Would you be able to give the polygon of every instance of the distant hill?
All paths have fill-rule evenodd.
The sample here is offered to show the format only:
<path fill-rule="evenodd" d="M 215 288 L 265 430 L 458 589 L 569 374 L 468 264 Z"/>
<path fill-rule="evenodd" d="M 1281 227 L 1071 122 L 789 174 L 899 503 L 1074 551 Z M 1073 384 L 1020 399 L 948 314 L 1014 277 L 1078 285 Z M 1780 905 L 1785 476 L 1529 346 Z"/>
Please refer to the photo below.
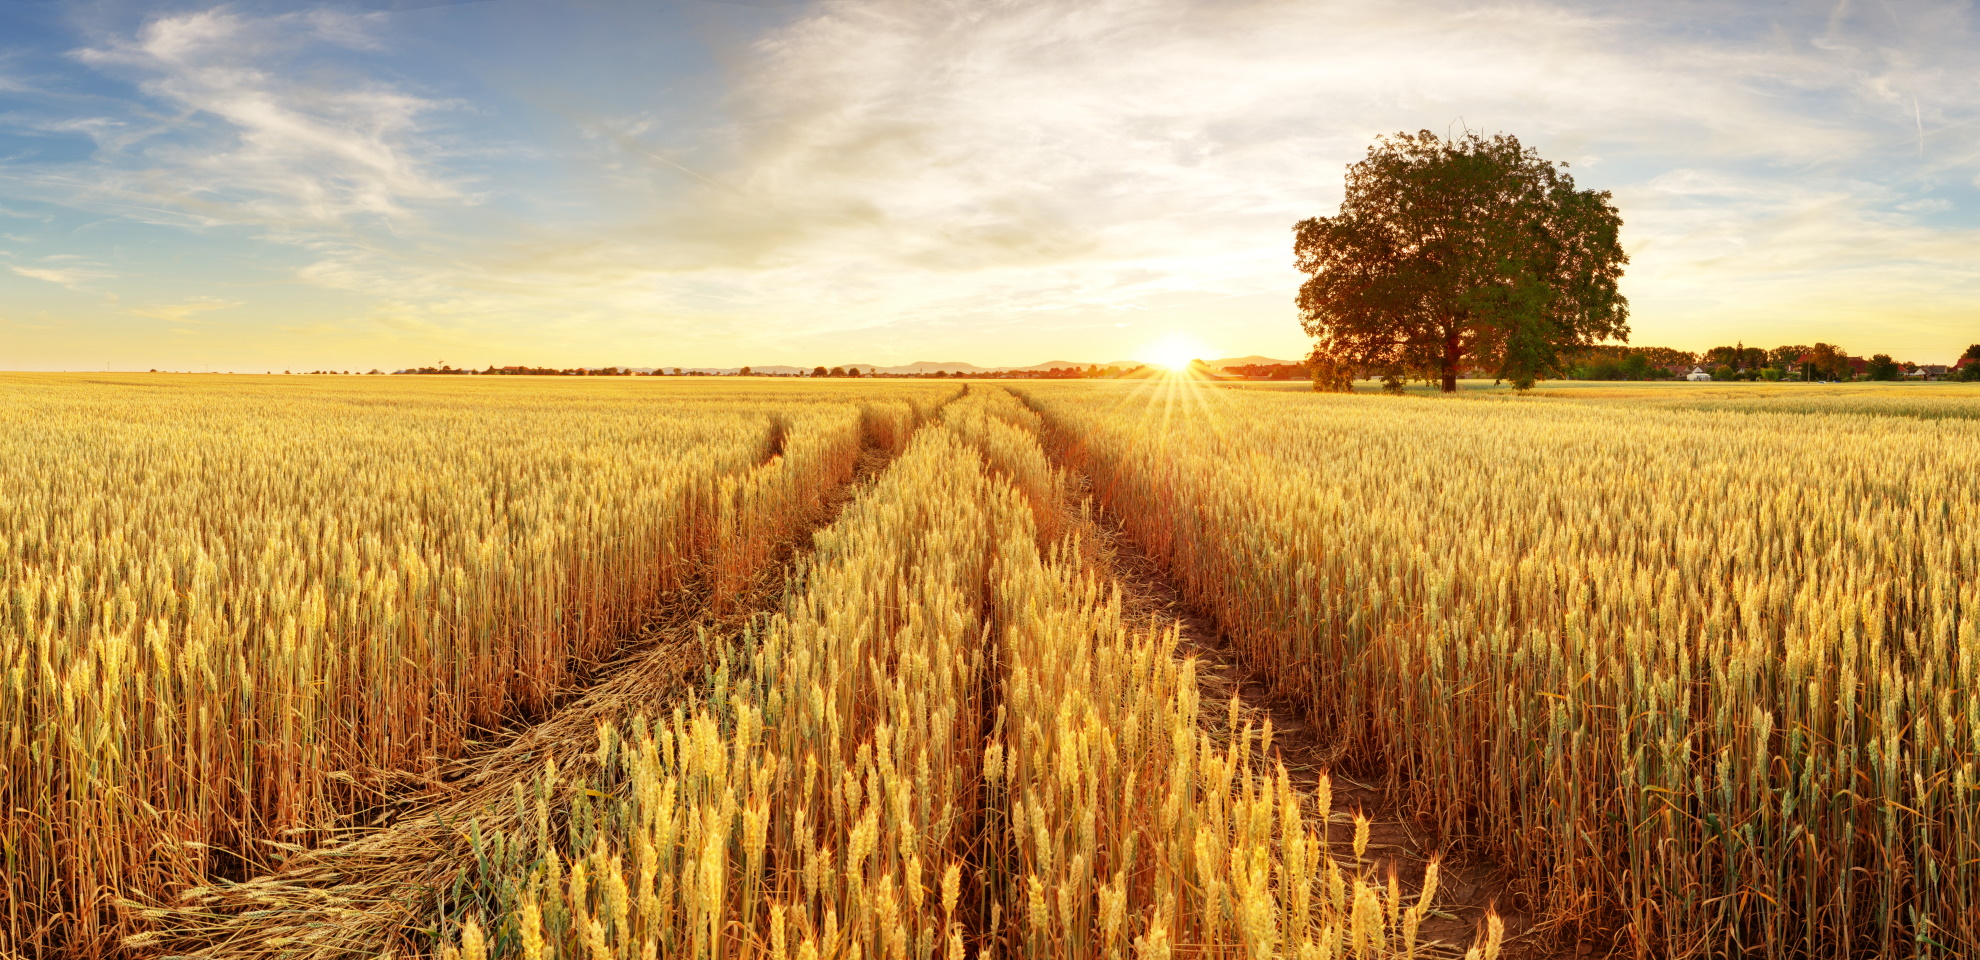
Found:
<path fill-rule="evenodd" d="M 1076 368 L 1083 369 L 1090 364 L 1061 360 L 1057 360 L 1023 367 L 1012 368 L 1023 371 L 1043 371 L 1053 369 Z"/>
<path fill-rule="evenodd" d="M 750 367 L 754 374 L 796 375 L 809 372 L 811 368 L 782 365 L 754 366 Z M 682 366 L 678 368 L 685 373 L 731 375 L 740 373 L 741 367 Z M 656 370 L 671 373 L 677 368 L 672 366 L 629 368 L 638 372 L 644 373 Z"/>
<path fill-rule="evenodd" d="M 1213 369 L 1258 365 L 1299 365 L 1302 361 L 1278 359 L 1256 355 L 1207 361 L 1205 365 Z"/>
<path fill-rule="evenodd" d="M 878 368 L 885 373 L 920 374 L 940 372 L 955 373 L 983 372 L 988 369 L 968 362 L 952 361 L 917 361 L 911 364 Z"/>

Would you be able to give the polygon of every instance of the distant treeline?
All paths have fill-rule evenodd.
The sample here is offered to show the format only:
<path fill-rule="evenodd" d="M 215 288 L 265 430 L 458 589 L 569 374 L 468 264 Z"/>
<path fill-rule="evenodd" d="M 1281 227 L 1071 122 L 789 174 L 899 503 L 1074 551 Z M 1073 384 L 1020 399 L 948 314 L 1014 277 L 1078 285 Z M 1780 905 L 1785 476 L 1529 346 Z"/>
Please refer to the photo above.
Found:
<path fill-rule="evenodd" d="M 1247 365 L 1223 367 L 1222 371 L 1225 375 L 1254 379 L 1286 380 L 1306 378 L 1309 374 L 1309 367 L 1299 364 L 1251 364 Z"/>
<path fill-rule="evenodd" d="M 1980 381 L 1980 343 L 1969 347 L 1961 359 L 1950 365 L 1921 364 L 1895 360 L 1885 353 L 1864 357 L 1852 356 L 1840 346 L 1823 343 L 1762 348 L 1737 344 L 1696 352 L 1656 346 L 1603 345 L 1587 347 L 1569 355 L 1553 374 L 1555 378 L 1600 381 L 1644 381 L 1683 379 L 1702 374 L 1716 380 L 1836 382 L 1855 380 L 1915 380 L 1936 379 Z M 1251 379 L 1303 379 L 1317 374 L 1311 364 L 1260 364 L 1223 368 L 1223 375 Z M 1471 378 L 1493 378 L 1493 372 L 1475 367 L 1464 372 Z M 1381 372 L 1363 369 L 1349 372 L 1353 378 L 1380 378 Z M 1429 378 L 1430 371 L 1411 371 L 1409 376 Z"/>
<path fill-rule="evenodd" d="M 444 365 L 437 367 L 420 367 L 394 371 L 398 374 L 427 375 L 517 375 L 540 376 L 623 376 L 658 375 L 658 370 L 653 374 L 643 374 L 628 368 L 611 367 L 601 368 L 560 368 L 516 366 L 491 367 L 481 370 L 459 368 Z"/>
<path fill-rule="evenodd" d="M 394 372 L 403 375 L 555 376 L 766 376 L 789 377 L 877 378 L 1055 379 L 1116 378 L 1136 375 L 1146 368 L 1100 367 L 1096 365 L 1059 367 L 1040 370 L 904 373 L 892 373 L 873 370 L 863 371 L 857 367 L 816 367 L 808 372 L 758 372 L 746 366 L 733 373 L 719 373 L 681 368 L 656 368 L 646 371 L 615 367 L 597 368 L 558 368 L 519 366 L 492 366 L 479 370 L 443 366 L 408 368 Z"/>
<path fill-rule="evenodd" d="M 862 372 L 858 367 L 816 367 L 807 375 L 813 377 L 931 378 L 1006 379 L 1056 379 L 1117 378 L 1130 375 L 1144 368 L 1105 368 L 1094 365 L 1084 366 L 1055 367 L 1043 370 L 984 371 L 953 372 L 939 371 L 921 373 L 891 373 L 874 370 Z M 744 368 L 740 373 L 749 374 L 749 368 Z"/>
<path fill-rule="evenodd" d="M 1970 347 L 1958 362 L 1946 366 L 1894 360 L 1889 354 L 1875 354 L 1867 358 L 1849 355 L 1841 346 L 1818 342 L 1812 345 L 1784 345 L 1771 348 L 1748 347 L 1741 343 L 1696 353 L 1663 347 L 1595 346 L 1584 349 L 1572 358 L 1563 373 L 1572 380 L 1647 380 L 1681 378 L 1700 372 L 1716 380 L 1820 381 L 1934 379 L 1980 380 L 1980 343 Z"/>

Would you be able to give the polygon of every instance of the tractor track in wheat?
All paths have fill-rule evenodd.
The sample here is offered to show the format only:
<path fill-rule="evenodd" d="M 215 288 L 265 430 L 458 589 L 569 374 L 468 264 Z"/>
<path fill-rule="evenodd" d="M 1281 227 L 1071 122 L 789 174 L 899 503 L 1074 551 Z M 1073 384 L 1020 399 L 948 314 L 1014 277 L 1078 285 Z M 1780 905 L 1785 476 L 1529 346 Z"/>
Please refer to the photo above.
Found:
<path fill-rule="evenodd" d="M 1189 600 L 1176 577 L 1130 533 L 1120 519 L 1091 496 L 1092 481 L 1063 455 L 1065 438 L 1052 436 L 1051 419 L 1035 407 L 1048 424 L 1040 442 L 1054 466 L 1065 472 L 1075 496 L 1086 498 L 1093 562 L 1121 588 L 1124 614 L 1135 620 L 1178 632 L 1180 653 L 1196 658 L 1204 723 L 1220 736 L 1238 733 L 1226 728 L 1234 714 L 1238 725 L 1272 723 L 1273 759 L 1283 763 L 1294 786 L 1311 796 L 1323 776 L 1331 783 L 1332 813 L 1326 826 L 1328 841 L 1338 851 L 1351 846 L 1357 811 L 1371 821 L 1367 862 L 1383 881 L 1393 872 L 1407 896 L 1419 894 L 1427 865 L 1440 863 L 1436 908 L 1421 929 L 1423 956 L 1462 957 L 1469 946 L 1483 938 L 1486 916 L 1495 912 L 1506 925 L 1501 957 L 1513 960 L 1548 960 L 1607 955 L 1610 949 L 1589 940 L 1574 942 L 1543 926 L 1527 904 L 1517 880 L 1498 864 L 1451 845 L 1440 845 L 1382 785 L 1380 772 L 1356 770 L 1350 775 L 1337 747 L 1323 739 L 1304 718 L 1301 707 L 1272 692 L 1269 680 L 1254 666 L 1245 664 L 1213 614 Z"/>
<path fill-rule="evenodd" d="M 822 496 L 819 508 L 739 593 L 715 597 L 707 576 L 695 575 L 654 609 L 613 656 L 578 668 L 575 680 L 551 699 L 552 707 L 514 718 L 428 778 L 400 778 L 397 790 L 351 818 L 340 839 L 294 853 L 277 871 L 240 882 L 219 880 L 161 904 L 131 904 L 145 915 L 147 931 L 126 940 L 126 957 L 219 960 L 349 960 L 425 956 L 433 939 L 436 900 L 469 857 L 471 821 L 504 828 L 505 802 L 519 785 L 534 782 L 554 765 L 564 786 L 582 784 L 596 765 L 598 726 L 642 715 L 656 716 L 698 689 L 713 652 L 735 641 L 777 609 L 809 553 L 812 532 L 825 528 L 888 468 L 897 454 L 866 436 L 851 479 Z"/>

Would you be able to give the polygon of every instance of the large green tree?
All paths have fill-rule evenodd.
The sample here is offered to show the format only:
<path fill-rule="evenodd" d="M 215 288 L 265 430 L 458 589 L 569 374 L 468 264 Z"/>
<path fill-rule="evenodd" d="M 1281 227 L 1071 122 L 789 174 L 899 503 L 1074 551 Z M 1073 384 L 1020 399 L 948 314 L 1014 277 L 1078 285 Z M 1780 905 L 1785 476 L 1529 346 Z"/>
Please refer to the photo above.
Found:
<path fill-rule="evenodd" d="M 1295 265 L 1308 276 L 1296 298 L 1303 324 L 1320 352 L 1341 362 L 1391 375 L 1404 371 L 1438 376 L 1443 391 L 1455 392 L 1458 373 L 1468 365 L 1485 366 L 1522 387 L 1562 366 L 1563 359 L 1603 339 L 1627 340 L 1627 302 L 1616 286 L 1628 258 L 1618 240 L 1621 219 L 1607 191 L 1577 190 L 1564 165 L 1546 161 L 1508 135 L 1448 140 L 1426 131 L 1381 138 L 1348 172 L 1345 197 L 1336 216 L 1305 219 L 1295 225 Z"/>

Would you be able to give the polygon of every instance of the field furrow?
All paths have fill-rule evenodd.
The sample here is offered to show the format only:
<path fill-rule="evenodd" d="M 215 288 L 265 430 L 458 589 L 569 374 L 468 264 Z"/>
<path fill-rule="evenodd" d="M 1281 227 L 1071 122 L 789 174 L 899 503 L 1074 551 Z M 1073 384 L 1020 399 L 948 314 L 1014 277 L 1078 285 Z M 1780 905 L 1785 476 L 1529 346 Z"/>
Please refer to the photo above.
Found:
<path fill-rule="evenodd" d="M 513 381 L 90 382 L 0 377 L 0 927 L 0 955 L 28 958 L 794 960 L 1656 956 L 1937 960 L 1980 951 L 1980 425 L 1965 394 L 1906 392 L 1903 404 L 1837 394 L 1600 393 L 1428 400 L 1210 383 L 1181 375 L 1096 383 Z"/>
<path fill-rule="evenodd" d="M 613 394 L 610 384 L 527 398 L 500 383 L 453 391 L 406 385 L 382 393 L 333 385 L 287 392 L 251 385 L 177 395 L 162 409 L 143 391 L 8 385 L 7 468 L 0 470 L 0 558 L 8 590 L 0 632 L 0 715 L 0 835 L 7 859 L 0 895 L 0 936 L 25 955 L 94 956 L 145 925 L 136 912 L 206 882 L 239 882 L 392 812 L 503 727 L 549 713 L 642 629 L 703 605 L 730 603 L 852 474 L 864 434 L 893 445 L 941 389 L 793 398 Z"/>
<path fill-rule="evenodd" d="M 1225 391 L 1177 380 L 1125 392 L 1029 387 L 1065 459 L 1092 477 L 1096 496 L 1231 638 L 1237 657 L 1339 749 L 1342 769 L 1375 778 L 1436 843 L 1491 856 L 1514 872 L 1526 908 L 1567 939 L 1628 955 L 1933 956 L 1980 949 L 1980 794 L 1974 788 L 1980 733 L 1976 576 L 1980 437 L 1955 396 L 1943 418 L 1771 412 L 1743 407 L 1673 410 L 1629 403 L 1424 402 Z"/>
<path fill-rule="evenodd" d="M 1534 919 L 1516 909 L 1507 872 L 1489 860 L 1449 850 L 1415 825 L 1413 815 L 1376 784 L 1361 783 L 1334 770 L 1343 753 L 1342 744 L 1317 735 L 1305 705 L 1273 692 L 1271 674 L 1247 666 L 1213 616 L 1188 599 L 1169 573 L 1128 531 L 1119 517 L 1084 501 L 1080 521 L 1088 563 L 1118 586 L 1124 618 L 1173 630 L 1177 638 L 1176 656 L 1194 659 L 1201 702 L 1199 720 L 1216 738 L 1225 739 L 1249 725 L 1272 728 L 1273 761 L 1283 767 L 1293 788 L 1306 796 L 1329 795 L 1331 816 L 1313 821 L 1315 831 L 1324 830 L 1331 850 L 1350 849 L 1361 818 L 1368 822 L 1367 869 L 1380 880 L 1394 874 L 1405 897 L 1419 897 L 1431 864 L 1438 864 L 1436 900 L 1418 930 L 1419 956 L 1460 956 L 1486 932 L 1488 917 L 1500 917 L 1507 956 L 1526 955 L 1522 939 Z M 1052 456 L 1075 500 L 1091 489 L 1091 480 Z M 1041 445 L 1048 455 L 1063 447 L 1065 438 L 1054 438 L 1040 417 Z M 1036 414 L 1029 397 L 1020 396 Z"/>
<path fill-rule="evenodd" d="M 783 599 L 788 574 L 801 560 L 812 531 L 829 525 L 860 489 L 875 483 L 933 407 L 878 403 L 861 408 L 862 450 L 850 482 L 813 489 L 803 511 L 776 514 L 778 527 L 748 530 L 750 565 L 731 559 L 691 575 L 677 597 L 675 614 L 652 622 L 624 654 L 594 667 L 592 681 L 537 722 L 452 763 L 434 787 L 406 799 L 407 808 L 388 825 L 362 831 L 292 858 L 278 872 L 241 883 L 216 883 L 186 891 L 144 912 L 146 931 L 126 940 L 137 955 L 304 960 L 422 952 L 457 901 L 479 879 L 481 831 L 494 835 L 526 826 L 511 800 L 519 789 L 534 788 L 547 771 L 568 782 L 585 782 L 599 773 L 598 731 L 682 699 L 701 684 L 711 653 L 737 641 Z M 780 433 L 774 450 L 758 464 L 757 473 L 814 476 L 802 466 L 813 438 Z"/>
<path fill-rule="evenodd" d="M 718 671 L 697 703 L 600 733 L 607 773 L 586 783 L 539 781 L 536 828 L 495 838 L 484 893 L 449 932 L 449 955 L 637 957 L 1023 957 L 1375 955 L 1398 949 L 1424 918 L 1424 903 L 1335 860 L 1325 840 L 1326 799 L 1301 795 L 1268 757 L 1270 730 L 1242 728 L 1220 741 L 1200 722 L 1193 663 L 1176 658 L 1174 630 L 1134 630 L 1123 618 L 1117 588 L 1090 568 L 1064 482 L 1037 447 L 1034 418 L 1007 393 L 978 390 L 949 409 L 819 542 L 803 586 L 732 669 Z"/>

